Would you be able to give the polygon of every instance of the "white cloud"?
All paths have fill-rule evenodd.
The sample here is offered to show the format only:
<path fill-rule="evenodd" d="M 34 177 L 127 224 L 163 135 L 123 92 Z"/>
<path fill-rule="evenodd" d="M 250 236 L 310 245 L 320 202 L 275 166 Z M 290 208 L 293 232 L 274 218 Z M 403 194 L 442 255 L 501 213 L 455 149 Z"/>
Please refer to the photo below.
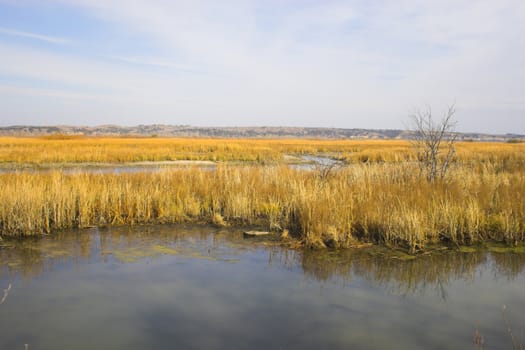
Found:
<path fill-rule="evenodd" d="M 34 33 L 16 30 L 8 28 L 0 27 L 0 34 L 3 34 L 12 36 L 29 38 L 47 42 L 55 44 L 64 44 L 68 42 L 68 40 L 63 38 L 45 35 Z"/>
<path fill-rule="evenodd" d="M 131 52 L 116 45 L 97 56 L 85 57 L 47 52 L 20 46 L 0 45 L 0 72 L 57 84 L 69 84 L 87 95 L 94 92 L 126 99 L 131 106 L 156 106 L 155 115 L 145 116 L 145 122 L 168 115 L 185 116 L 184 123 L 223 124 L 323 125 L 347 127 L 401 127 L 412 108 L 429 103 L 443 108 L 454 100 L 458 102 L 458 117 L 466 130 L 515 130 L 514 117 L 525 112 L 525 97 L 522 87 L 525 82 L 525 45 L 520 35 L 525 32 L 525 6 L 522 0 L 438 1 L 407 0 L 392 2 L 346 1 L 325 1 L 309 5 L 302 1 L 209 1 L 74 0 L 60 2 L 77 7 L 99 20 L 108 22 L 122 32 L 145 39 L 161 53 Z M 491 122 L 489 114 L 507 112 L 512 116 L 506 124 Z M 484 110 L 486 122 L 479 124 L 480 111 Z"/>

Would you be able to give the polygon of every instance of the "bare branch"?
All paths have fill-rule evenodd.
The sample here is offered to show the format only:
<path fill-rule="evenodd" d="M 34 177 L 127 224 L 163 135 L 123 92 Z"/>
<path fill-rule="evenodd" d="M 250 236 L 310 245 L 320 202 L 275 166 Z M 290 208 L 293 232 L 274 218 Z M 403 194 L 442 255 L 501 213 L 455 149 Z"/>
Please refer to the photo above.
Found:
<path fill-rule="evenodd" d="M 454 145 L 456 141 L 457 135 L 454 131 L 457 123 L 452 119 L 456 111 L 455 104 L 451 104 L 446 112 L 440 122 L 435 122 L 432 115 L 432 110 L 430 106 L 423 112 L 419 110 L 412 115 L 410 117 L 415 135 L 412 144 L 415 150 L 420 170 L 420 175 L 425 174 L 429 182 L 434 182 L 445 177 L 450 166 L 455 156 L 455 149 Z M 446 146 L 442 145 L 446 142 Z"/>

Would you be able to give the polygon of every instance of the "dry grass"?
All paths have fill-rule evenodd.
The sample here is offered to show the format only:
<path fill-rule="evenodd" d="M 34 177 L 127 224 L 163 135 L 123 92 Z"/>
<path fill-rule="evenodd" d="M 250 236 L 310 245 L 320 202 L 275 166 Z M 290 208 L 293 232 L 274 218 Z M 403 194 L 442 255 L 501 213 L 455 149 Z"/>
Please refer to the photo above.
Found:
<path fill-rule="evenodd" d="M 288 154 L 329 154 L 346 160 L 348 165 L 323 175 L 322 167 L 312 171 L 293 169 L 284 166 L 248 167 L 220 166 L 214 171 L 199 169 L 166 170 L 158 173 L 114 174 L 14 173 L 0 175 L 0 235 L 7 236 L 33 235 L 60 229 L 95 225 L 205 221 L 221 226 L 232 223 L 263 224 L 274 230 L 287 230 L 312 246 L 347 246 L 363 241 L 406 246 L 414 252 L 430 243 L 470 244 L 488 240 L 516 243 L 525 240 L 525 144 L 493 143 L 457 143 L 457 160 L 446 180 L 432 185 L 420 177 L 412 146 L 407 141 L 319 140 L 299 140 L 117 138 L 81 138 L 77 137 L 17 138 L 0 138 L 0 163 L 29 164 L 96 162 L 113 163 L 143 161 L 180 160 L 244 161 L 277 164 Z"/>
<path fill-rule="evenodd" d="M 74 139 L 48 138 L 16 138 L 2 137 L 0 141 L 0 162 L 24 164 L 97 162 L 115 163 L 143 161 L 190 160 L 235 161 L 248 161 L 257 162 L 280 161 L 285 153 L 294 153 L 305 154 L 340 151 L 351 148 L 337 141 L 277 140 L 231 139 L 175 138 L 78 138 Z"/>
<path fill-rule="evenodd" d="M 525 240 L 525 170 L 521 165 L 500 167 L 497 162 L 478 162 L 476 166 L 458 164 L 446 182 L 430 184 L 418 175 L 417 165 L 412 162 L 367 164 L 360 163 L 345 167 L 331 173 L 329 177 L 321 177 L 314 171 L 291 169 L 285 166 L 248 167 L 220 166 L 214 171 L 198 169 L 175 169 L 152 173 L 122 174 L 65 174 L 61 172 L 43 173 L 13 173 L 0 175 L 0 233 L 5 236 L 35 235 L 65 228 L 112 224 L 165 223 L 203 221 L 219 223 L 263 224 L 272 230 L 288 230 L 311 246 L 349 246 L 361 241 L 403 246 L 413 251 L 435 243 L 471 244 L 484 241 L 501 241 L 511 244 Z"/>
<path fill-rule="evenodd" d="M 352 163 L 367 162 L 398 162 L 415 161 L 414 154 L 410 142 L 402 140 L 315 140 L 293 139 L 214 139 L 192 138 L 91 138 L 69 137 L 18 138 L 12 137 L 0 137 L 0 163 L 23 164 L 70 163 L 93 162 L 115 163 L 145 161 L 196 160 L 229 161 L 244 161 L 264 163 L 282 161 L 285 154 L 331 154 Z M 503 166 L 518 162 L 525 166 L 525 143 L 482 143 L 465 142 L 457 144 L 458 160 L 463 162 L 488 163 L 499 163 Z"/>

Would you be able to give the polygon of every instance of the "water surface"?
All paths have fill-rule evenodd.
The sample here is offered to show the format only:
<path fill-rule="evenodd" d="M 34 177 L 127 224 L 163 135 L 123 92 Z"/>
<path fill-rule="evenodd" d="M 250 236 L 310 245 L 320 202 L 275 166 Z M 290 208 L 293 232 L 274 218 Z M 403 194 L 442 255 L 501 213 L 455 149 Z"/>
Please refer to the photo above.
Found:
<path fill-rule="evenodd" d="M 184 160 L 177 161 L 156 161 L 134 162 L 118 164 L 112 163 L 77 163 L 32 165 L 28 164 L 21 167 L 14 166 L 10 167 L 5 165 L 0 166 L 0 174 L 4 173 L 9 174 L 24 172 L 35 173 L 47 173 L 59 171 L 65 174 L 115 174 L 138 173 L 145 173 L 158 172 L 170 169 L 193 168 L 198 168 L 204 170 L 214 170 L 218 164 L 212 161 Z"/>
<path fill-rule="evenodd" d="M 297 349 L 414 349 L 473 348 L 473 335 L 476 329 L 483 335 L 486 349 L 513 348 L 504 322 L 512 326 L 517 338 L 525 327 L 525 254 L 453 253 L 433 255 L 409 261 L 394 259 L 377 250 L 360 250 L 323 253 L 290 249 L 257 239 L 244 239 L 241 231 L 216 229 L 204 226 L 143 226 L 131 228 L 94 229 L 64 232 L 37 240 L 11 241 L 0 242 L 0 300 L 4 287 L 12 286 L 4 303 L 0 305 L 0 349 L 23 349 L 26 343 L 30 349 Z M 504 321 L 502 305 L 507 305 Z"/>
<path fill-rule="evenodd" d="M 10 174 L 23 172 L 36 173 L 47 173 L 57 171 L 67 174 L 116 174 L 139 173 L 151 173 L 163 171 L 171 169 L 192 168 L 196 168 L 209 171 L 215 170 L 219 163 L 213 161 L 199 160 L 178 160 L 176 161 L 155 161 L 133 162 L 117 164 L 113 163 L 83 163 L 51 164 L 35 165 L 27 164 L 20 166 L 20 164 L 0 164 L 0 174 Z M 313 170 L 319 167 L 326 167 L 340 163 L 329 156 L 310 155 L 302 155 L 300 156 L 291 156 L 292 161 L 290 163 L 284 162 L 294 169 Z M 263 164 L 248 162 L 232 161 L 230 162 L 224 162 L 221 164 L 244 165 L 259 165 L 270 166 L 267 164 Z M 273 164 L 278 166 L 278 163 Z"/>

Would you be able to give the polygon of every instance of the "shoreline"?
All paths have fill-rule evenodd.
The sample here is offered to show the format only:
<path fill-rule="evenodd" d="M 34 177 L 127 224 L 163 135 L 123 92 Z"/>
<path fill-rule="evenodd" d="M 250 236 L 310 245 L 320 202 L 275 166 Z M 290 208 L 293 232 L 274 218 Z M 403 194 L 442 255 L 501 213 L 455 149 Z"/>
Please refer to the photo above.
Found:
<path fill-rule="evenodd" d="M 484 241 L 469 245 L 441 244 L 430 244 L 424 248 L 412 253 L 408 247 L 396 246 L 370 242 L 356 242 L 345 247 L 315 246 L 309 245 L 299 238 L 282 232 L 270 231 L 263 235 L 245 235 L 249 231 L 265 232 L 265 226 L 255 225 L 229 224 L 225 226 L 216 225 L 210 222 L 200 221 L 188 222 L 164 223 L 154 223 L 103 225 L 60 229 L 39 235 L 23 236 L 0 236 L 0 249 L 9 245 L 9 241 L 21 241 L 38 240 L 58 236 L 72 232 L 89 235 L 88 231 L 93 229 L 100 230 L 105 230 L 129 228 L 135 230 L 143 228 L 149 230 L 158 227 L 164 228 L 187 229 L 199 228 L 217 230 L 216 234 L 227 234 L 242 233 L 246 242 L 252 243 L 256 246 L 261 244 L 266 246 L 271 245 L 279 246 L 291 249 L 297 249 L 314 252 L 350 252 L 358 250 L 373 255 L 381 255 L 395 260 L 406 261 L 436 254 L 458 253 L 469 254 L 484 252 L 500 254 L 525 254 L 525 242 L 510 244 L 500 241 Z"/>

